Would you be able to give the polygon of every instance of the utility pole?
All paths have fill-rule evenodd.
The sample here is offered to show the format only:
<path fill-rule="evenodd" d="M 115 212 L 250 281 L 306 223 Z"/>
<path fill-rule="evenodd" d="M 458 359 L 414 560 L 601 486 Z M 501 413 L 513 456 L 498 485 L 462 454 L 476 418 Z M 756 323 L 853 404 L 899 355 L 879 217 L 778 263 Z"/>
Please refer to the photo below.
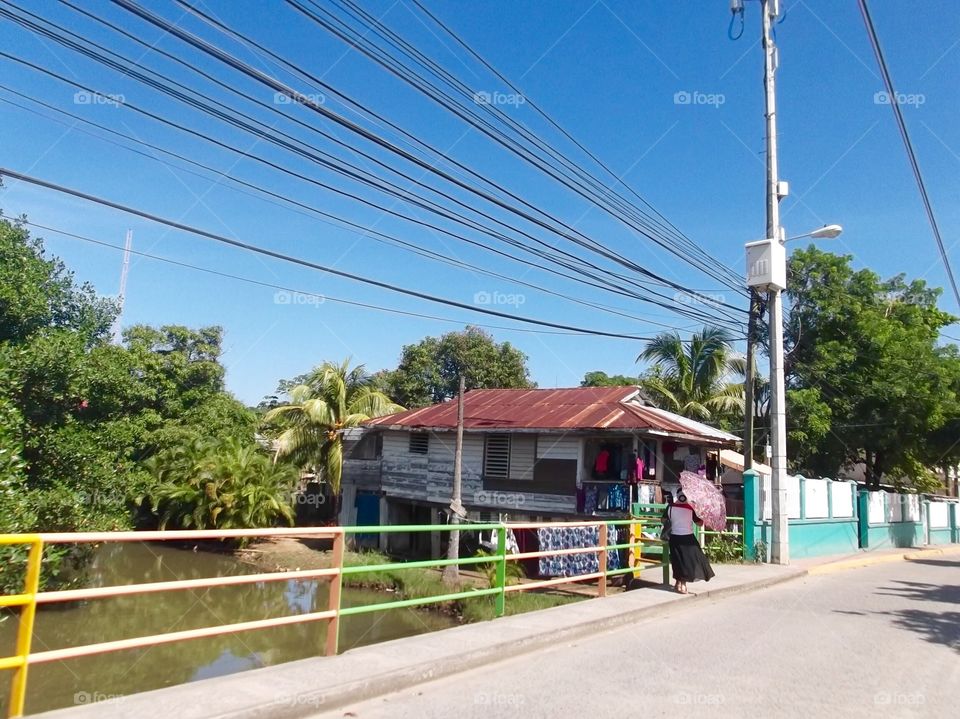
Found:
<path fill-rule="evenodd" d="M 782 304 L 781 289 L 772 285 L 768 290 L 768 301 L 770 344 L 770 426 L 772 451 L 771 504 L 772 514 L 771 563 L 778 564 L 789 564 L 789 533 L 786 494 L 786 446 L 785 395 Z M 773 34 L 773 25 L 779 14 L 779 0 L 761 0 L 762 22 L 762 39 L 765 61 L 764 83 L 765 95 L 767 174 L 766 184 L 767 238 L 778 244 L 785 240 L 780 224 L 779 201 L 787 192 L 780 184 L 778 169 L 775 76 L 778 65 L 778 55 Z"/>
<path fill-rule="evenodd" d="M 753 464 L 754 428 L 754 388 L 756 327 L 760 310 L 758 293 L 751 287 L 749 291 L 749 308 L 746 347 L 744 394 L 743 460 L 743 472 L 751 469 Z"/>
<path fill-rule="evenodd" d="M 457 409 L 457 426 L 454 459 L 454 466 L 450 521 L 454 525 L 459 524 L 460 518 L 464 511 L 461 500 L 462 488 L 462 456 L 464 413 L 465 376 L 461 371 L 459 386 Z M 453 561 L 459 559 L 459 530 L 454 529 L 449 532 L 449 537 L 447 559 Z M 443 569 L 443 581 L 448 584 L 456 584 L 459 579 L 458 564 L 450 564 Z"/>
<path fill-rule="evenodd" d="M 125 302 L 126 290 L 132 244 L 132 229 L 128 229 L 126 233 L 124 254 L 120 280 L 118 299 L 119 303 L 118 313 L 114 321 L 112 332 L 114 344 L 120 345 L 122 341 L 122 330 L 121 323 Z"/>

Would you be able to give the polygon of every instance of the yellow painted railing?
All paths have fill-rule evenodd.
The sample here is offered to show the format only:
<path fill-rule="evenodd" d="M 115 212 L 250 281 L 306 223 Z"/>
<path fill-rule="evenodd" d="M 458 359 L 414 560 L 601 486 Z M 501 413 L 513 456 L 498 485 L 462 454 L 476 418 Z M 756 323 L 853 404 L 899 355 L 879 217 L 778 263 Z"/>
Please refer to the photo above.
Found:
<path fill-rule="evenodd" d="M 577 582 L 596 580 L 600 597 L 606 595 L 608 577 L 637 572 L 645 565 L 662 566 L 664 584 L 669 583 L 669 557 L 662 542 L 641 536 L 632 520 L 589 521 L 494 524 L 412 525 L 270 529 L 18 534 L 0 535 L 0 545 L 23 545 L 30 546 L 23 593 L 0 596 L 0 608 L 20 608 L 15 656 L 0 657 L 0 670 L 13 670 L 8 717 L 22 717 L 27 694 L 28 669 L 32 665 L 246 631 L 310 622 L 327 621 L 325 652 L 329 656 L 337 654 L 340 617 L 356 614 L 488 596 L 494 596 L 496 616 L 504 615 L 506 594 Z M 310 579 L 330 581 L 327 610 L 241 622 L 36 652 L 31 647 L 37 605 L 132 595 L 263 582 Z M 269 538 L 276 537 L 332 538 L 331 566 L 324 569 L 263 573 L 55 591 L 38 591 L 44 545 L 59 544 L 176 541 Z M 442 567 L 454 564 L 467 566 L 494 562 L 497 566 L 494 585 L 488 588 L 342 608 L 341 589 L 345 576 L 377 571 Z M 453 531 L 496 531 L 498 551 L 496 555 L 344 567 L 344 554 L 347 535 L 407 532 L 446 532 Z M 507 530 L 598 526 L 599 545 L 557 550 L 508 554 L 506 548 Z M 598 553 L 598 572 L 507 585 L 506 562 L 583 553 Z M 629 549 L 628 567 L 610 570 L 607 566 L 607 551 Z M 628 543 L 608 544 L 607 526 L 629 525 L 630 537 Z M 655 545 L 662 551 L 660 560 L 643 559 L 643 545 Z"/>

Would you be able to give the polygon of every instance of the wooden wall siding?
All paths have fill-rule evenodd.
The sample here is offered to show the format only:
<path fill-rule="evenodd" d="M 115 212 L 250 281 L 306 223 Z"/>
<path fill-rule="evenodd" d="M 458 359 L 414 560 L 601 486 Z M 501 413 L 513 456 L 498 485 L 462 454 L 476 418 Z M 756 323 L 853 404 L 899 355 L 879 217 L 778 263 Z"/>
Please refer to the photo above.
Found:
<path fill-rule="evenodd" d="M 381 460 L 377 459 L 373 460 L 349 459 L 343 460 L 342 485 L 350 484 L 363 489 L 379 489 L 381 482 Z"/>
<path fill-rule="evenodd" d="M 384 432 L 381 484 L 388 498 L 398 498 L 447 505 L 451 499 L 454 456 L 454 432 L 431 433 L 428 455 L 410 454 L 408 433 L 401 431 Z M 471 433 L 464 435 L 462 471 L 462 495 L 465 506 L 505 512 L 511 511 L 538 514 L 562 513 L 573 514 L 576 508 L 575 496 L 526 492 L 484 490 L 482 477 L 484 442 L 484 435 Z M 550 458 L 577 458 L 578 440 L 574 438 L 562 438 L 557 441 L 542 441 Z M 550 436 L 543 436 L 543 440 L 551 440 Z M 524 480 L 516 480 L 522 486 Z M 529 450 L 532 457 L 532 442 Z"/>
<path fill-rule="evenodd" d="M 536 462 L 537 444 L 537 436 L 516 434 L 511 437 L 510 456 L 510 479 L 519 481 L 532 480 L 534 475 L 534 466 Z"/>

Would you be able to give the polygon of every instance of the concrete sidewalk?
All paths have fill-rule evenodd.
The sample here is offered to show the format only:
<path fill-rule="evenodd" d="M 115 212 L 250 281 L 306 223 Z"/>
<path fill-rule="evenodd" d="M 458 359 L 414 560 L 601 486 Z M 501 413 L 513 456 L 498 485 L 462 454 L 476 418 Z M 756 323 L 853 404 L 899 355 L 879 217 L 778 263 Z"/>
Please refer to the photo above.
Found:
<path fill-rule="evenodd" d="M 135 716 L 149 717 L 161 714 L 179 719 L 295 719 L 401 689 L 423 682 L 476 668 L 505 657 L 570 642 L 653 616 L 664 616 L 699 602 L 709 601 L 766 587 L 806 574 L 803 567 L 763 565 L 719 565 L 716 577 L 707 584 L 690 584 L 690 595 L 679 595 L 651 581 L 635 589 L 620 594 L 358 648 L 332 658 L 313 658 L 122 697 L 103 702 L 34 715 L 46 719 L 110 719 Z M 659 575 L 658 567 L 644 573 L 652 579 Z"/>
<path fill-rule="evenodd" d="M 826 574 L 851 569 L 885 563 L 928 558 L 935 556 L 960 554 L 960 545 L 945 545 L 907 548 L 894 548 L 879 550 L 863 551 L 847 554 L 799 559 L 791 562 L 791 566 L 800 568 L 812 575 Z"/>

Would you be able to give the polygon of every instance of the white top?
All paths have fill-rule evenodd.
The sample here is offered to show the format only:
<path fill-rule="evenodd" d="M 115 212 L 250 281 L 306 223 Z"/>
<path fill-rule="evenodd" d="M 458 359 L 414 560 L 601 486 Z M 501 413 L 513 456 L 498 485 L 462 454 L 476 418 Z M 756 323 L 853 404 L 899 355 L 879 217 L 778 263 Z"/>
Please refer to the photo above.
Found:
<path fill-rule="evenodd" d="M 683 503 L 674 503 L 669 510 L 669 515 L 671 522 L 671 534 L 676 535 L 688 535 L 693 534 L 694 518 L 694 509 L 689 504 Z"/>

